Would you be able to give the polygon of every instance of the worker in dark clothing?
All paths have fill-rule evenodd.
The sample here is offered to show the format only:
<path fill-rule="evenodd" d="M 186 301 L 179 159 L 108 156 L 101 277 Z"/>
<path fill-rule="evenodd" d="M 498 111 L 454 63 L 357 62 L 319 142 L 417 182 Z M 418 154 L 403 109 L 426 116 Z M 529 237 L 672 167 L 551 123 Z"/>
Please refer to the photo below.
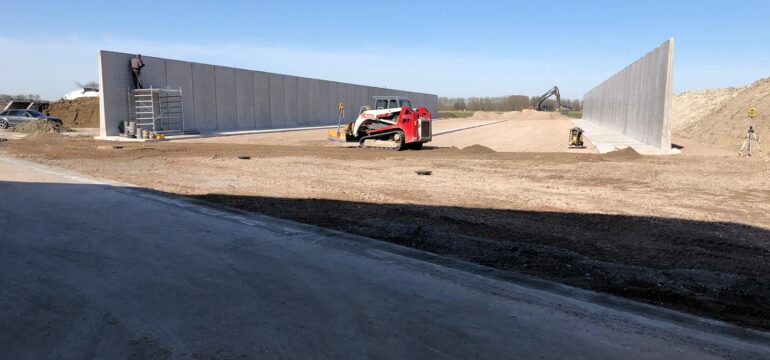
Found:
<path fill-rule="evenodd" d="M 134 85 L 135 89 L 143 89 L 141 70 L 145 65 L 143 62 L 140 53 L 131 58 L 130 64 L 132 72 Z"/>

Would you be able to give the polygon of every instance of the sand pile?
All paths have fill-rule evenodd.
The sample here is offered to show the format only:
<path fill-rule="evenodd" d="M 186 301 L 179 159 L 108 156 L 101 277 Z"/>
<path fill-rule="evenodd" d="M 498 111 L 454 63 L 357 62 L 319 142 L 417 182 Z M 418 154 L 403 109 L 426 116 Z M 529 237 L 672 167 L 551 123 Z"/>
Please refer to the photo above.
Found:
<path fill-rule="evenodd" d="M 556 120 L 569 119 L 568 117 L 556 112 L 542 112 L 531 110 L 522 112 L 516 111 L 499 113 L 495 112 L 477 111 L 468 119 L 479 120 Z"/>
<path fill-rule="evenodd" d="M 731 88 L 701 90 L 684 92 L 675 96 L 672 103 L 673 131 L 678 134 L 682 130 L 693 123 L 698 122 L 714 112 L 720 109 L 730 100 L 736 97 L 738 93 L 747 87 L 739 88 L 729 87 Z"/>
<path fill-rule="evenodd" d="M 675 134 L 704 143 L 726 148 L 738 148 L 745 137 L 748 128 L 749 120 L 747 114 L 749 107 L 756 107 L 759 114 L 754 123 L 754 127 L 761 141 L 770 136 L 770 77 L 756 82 L 748 86 L 734 90 L 726 89 L 715 91 L 716 96 L 712 99 L 704 98 L 704 102 L 698 105 L 712 110 L 697 116 L 687 116 L 680 109 L 686 109 L 695 105 L 690 105 L 685 100 L 689 97 L 693 104 L 699 96 L 695 96 L 683 94 L 674 99 L 674 124 L 684 123 Z"/>
<path fill-rule="evenodd" d="M 55 123 L 49 121 L 43 120 L 31 120 L 22 123 L 14 127 L 14 131 L 22 133 L 29 134 L 30 136 L 42 134 L 57 134 L 65 130 L 66 128 Z"/>
<path fill-rule="evenodd" d="M 639 159 L 643 157 L 643 155 L 639 154 L 636 150 L 631 147 L 627 147 L 620 150 L 616 150 L 602 155 L 602 159 L 613 160 L 632 160 Z"/>
<path fill-rule="evenodd" d="M 485 154 L 496 153 L 496 151 L 492 149 L 482 145 L 475 144 L 464 148 L 460 150 L 463 154 L 471 154 L 476 155 Z"/>
<path fill-rule="evenodd" d="M 93 97 L 85 97 L 72 100 L 62 100 L 51 104 L 49 110 L 50 115 L 60 118 L 66 126 L 70 127 L 93 128 L 98 128 L 100 123 L 99 116 L 99 98 Z"/>

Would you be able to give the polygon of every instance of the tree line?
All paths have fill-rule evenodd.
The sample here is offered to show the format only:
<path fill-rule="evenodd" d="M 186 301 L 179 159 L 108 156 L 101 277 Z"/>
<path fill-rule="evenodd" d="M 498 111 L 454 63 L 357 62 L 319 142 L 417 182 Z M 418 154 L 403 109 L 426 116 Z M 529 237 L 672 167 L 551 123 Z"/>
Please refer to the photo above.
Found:
<path fill-rule="evenodd" d="M 37 94 L 20 94 L 14 95 L 4 94 L 0 94 L 0 104 L 6 104 L 12 101 L 41 101 L 41 96 Z"/>
<path fill-rule="evenodd" d="M 461 98 L 439 97 L 439 110 L 470 111 L 494 111 L 498 112 L 513 111 L 520 111 L 523 109 L 536 109 L 540 98 L 536 96 L 530 97 L 519 95 L 511 95 L 513 96 L 489 97 L 475 97 Z M 582 111 L 582 100 L 576 99 L 562 99 L 562 105 L 566 106 L 575 111 Z M 555 99 L 548 99 L 542 105 L 548 109 L 555 110 L 557 105 Z"/>

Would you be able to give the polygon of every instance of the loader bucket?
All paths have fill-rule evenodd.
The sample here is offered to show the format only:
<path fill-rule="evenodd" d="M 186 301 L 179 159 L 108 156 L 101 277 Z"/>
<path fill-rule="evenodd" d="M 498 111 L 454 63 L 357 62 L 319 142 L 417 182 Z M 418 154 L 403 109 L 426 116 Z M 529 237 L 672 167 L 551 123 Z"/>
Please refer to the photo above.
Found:
<path fill-rule="evenodd" d="M 345 133 L 336 129 L 332 129 L 328 130 L 328 135 L 327 139 L 330 141 L 341 142 L 346 142 L 346 137 Z"/>
<path fill-rule="evenodd" d="M 341 127 L 328 130 L 328 135 L 327 139 L 330 141 L 339 142 L 343 143 L 348 142 L 348 137 L 347 135 L 349 131 L 350 124 Z"/>

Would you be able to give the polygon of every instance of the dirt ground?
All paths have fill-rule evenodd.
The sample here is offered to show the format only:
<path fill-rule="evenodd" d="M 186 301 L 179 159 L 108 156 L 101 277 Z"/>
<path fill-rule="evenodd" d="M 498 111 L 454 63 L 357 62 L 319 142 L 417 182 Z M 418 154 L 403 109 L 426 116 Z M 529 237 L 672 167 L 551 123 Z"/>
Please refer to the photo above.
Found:
<path fill-rule="evenodd" d="M 0 153 L 93 175 L 247 210 L 373 237 L 505 270 L 521 272 L 577 286 L 623 296 L 757 328 L 770 329 L 770 162 L 709 152 L 709 147 L 691 143 L 684 148 L 698 150 L 668 157 L 641 156 L 630 150 L 608 154 L 527 152 L 497 152 L 480 144 L 462 149 L 435 146 L 441 138 L 422 151 L 394 151 L 326 146 L 307 134 L 287 133 L 152 143 L 128 143 L 100 142 L 86 137 L 50 136 L 0 142 Z M 520 127 L 534 126 L 526 120 L 511 120 L 506 126 L 478 128 L 523 135 L 511 139 L 527 139 Z M 559 120 L 543 119 L 545 129 L 563 127 Z M 416 170 L 432 170 L 432 176 L 417 176 Z M 435 126 L 454 127 L 457 123 L 440 121 Z M 288 135 L 293 145 L 281 144 Z M 250 156 L 251 160 L 240 160 L 237 156 Z"/>
<path fill-rule="evenodd" d="M 335 144 L 326 140 L 328 129 L 314 129 L 308 130 L 295 131 L 288 133 L 268 133 L 241 135 L 210 137 L 198 139 L 193 139 L 181 140 L 178 142 L 193 143 L 253 144 L 270 145 L 286 145 L 309 146 L 335 146 Z M 495 123 L 500 120 L 490 119 L 440 119 L 433 122 L 433 132 L 437 133 L 475 126 Z"/>
<path fill-rule="evenodd" d="M 557 152 L 596 153 L 595 147 L 586 140 L 586 149 L 568 149 L 567 144 L 569 131 L 574 125 L 570 119 L 560 114 L 531 111 L 527 113 L 515 112 L 504 113 L 480 112 L 470 118 L 462 119 L 436 119 L 433 124 L 434 139 L 428 146 L 435 147 L 454 147 L 463 148 L 475 145 L 482 145 L 495 151 L 512 152 Z M 326 141 L 328 129 L 294 131 L 288 136 L 284 133 L 270 133 L 183 140 L 180 142 L 193 143 L 251 144 L 274 145 L 321 146 L 332 147 L 336 144 Z M 463 131 L 444 133 L 449 131 L 472 127 Z"/>
<path fill-rule="evenodd" d="M 502 120 L 508 121 L 492 125 L 444 135 L 436 136 L 431 146 L 450 147 L 454 146 L 462 148 L 478 144 L 500 152 L 559 152 L 596 153 L 595 147 L 584 138 L 586 149 L 567 149 L 569 130 L 575 126 L 569 118 L 557 113 L 542 113 L 534 111 L 527 112 L 511 112 L 502 114 L 490 113 L 477 113 L 466 122 L 479 119 Z"/>

